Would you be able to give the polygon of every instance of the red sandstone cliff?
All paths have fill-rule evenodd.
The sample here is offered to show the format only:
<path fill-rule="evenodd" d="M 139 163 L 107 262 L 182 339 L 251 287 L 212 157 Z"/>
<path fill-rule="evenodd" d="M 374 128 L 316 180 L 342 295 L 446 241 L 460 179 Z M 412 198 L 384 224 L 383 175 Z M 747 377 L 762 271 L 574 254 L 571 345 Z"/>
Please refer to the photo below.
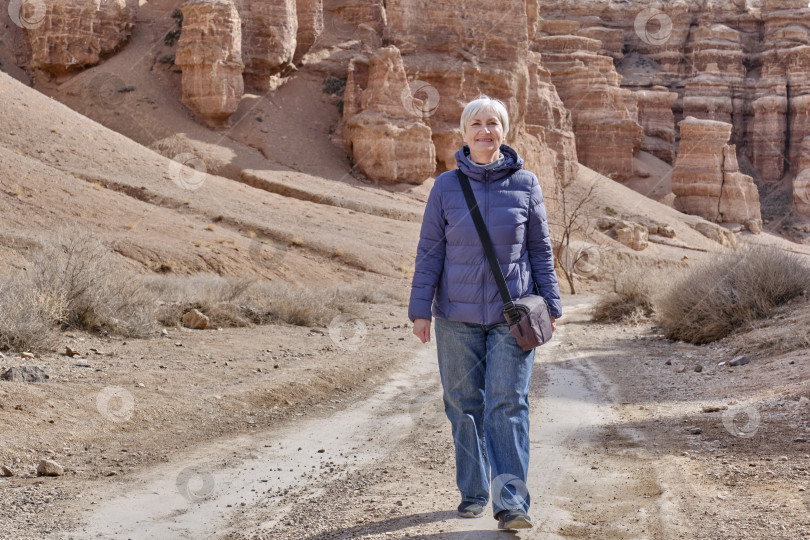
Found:
<path fill-rule="evenodd" d="M 344 119 L 337 138 L 365 174 L 375 180 L 421 182 L 433 172 L 428 162 L 435 156 L 435 172 L 454 166 L 452 155 L 461 143 L 458 119 L 463 104 L 482 92 L 503 99 L 509 110 L 513 126 L 507 140 L 526 154 L 528 164 L 548 184 L 573 179 L 578 161 L 621 181 L 633 175 L 634 156 L 643 149 L 672 164 L 682 140 L 677 123 L 687 116 L 727 123 L 740 165 L 758 181 L 775 182 L 793 174 L 795 209 L 807 213 L 805 167 L 801 158 L 805 139 L 810 136 L 810 13 L 804 0 L 643 0 L 633 1 L 507 0 L 496 5 L 479 0 L 447 5 L 421 0 L 287 0 L 271 3 L 254 0 L 235 0 L 235 13 L 222 16 L 223 23 L 210 33 L 196 32 L 194 18 L 188 14 L 176 60 L 183 71 L 183 100 L 206 124 L 224 125 L 241 100 L 242 84 L 251 92 L 268 92 L 305 61 L 310 49 L 329 73 L 351 74 L 346 88 Z M 126 45 L 134 24 L 135 0 L 110 0 L 99 4 L 85 0 L 45 0 L 43 17 L 22 29 L 29 51 L 20 63 L 33 72 L 62 76 L 98 63 Z M 419 114 L 406 118 L 392 111 L 398 97 L 388 94 L 402 88 L 398 100 Z M 402 70 L 387 51 L 390 45 L 400 52 Z M 387 67 L 371 69 L 378 58 L 389 58 Z M 200 3 L 187 1 L 184 13 Z M 390 159 L 403 160 L 403 167 L 391 165 Z"/>

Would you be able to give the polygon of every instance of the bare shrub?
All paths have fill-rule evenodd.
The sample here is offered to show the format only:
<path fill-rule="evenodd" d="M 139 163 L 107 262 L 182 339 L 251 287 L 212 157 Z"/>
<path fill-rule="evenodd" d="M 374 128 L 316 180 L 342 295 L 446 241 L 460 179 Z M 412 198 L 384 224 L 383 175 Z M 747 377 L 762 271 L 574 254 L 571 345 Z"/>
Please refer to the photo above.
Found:
<path fill-rule="evenodd" d="M 338 314 L 349 310 L 353 304 L 360 302 L 381 303 L 397 296 L 393 293 L 371 287 L 360 287 L 345 286 L 317 289 L 277 282 L 258 282 L 254 280 L 227 278 L 212 274 L 199 274 L 191 277 L 173 276 L 156 276 L 147 280 L 147 287 L 162 300 L 157 319 L 160 323 L 169 326 L 178 325 L 184 313 L 192 309 L 198 309 L 209 317 L 212 325 L 223 327 L 244 326 L 254 324 L 285 323 L 302 326 L 325 326 Z"/>
<path fill-rule="evenodd" d="M 54 345 L 56 338 L 55 327 L 65 310 L 64 299 L 60 296 L 38 291 L 27 276 L 5 277 L 0 283 L 0 349 L 39 350 L 50 348 Z"/>
<path fill-rule="evenodd" d="M 407 305 L 409 290 L 407 287 L 395 288 L 385 287 L 377 285 L 345 285 L 337 288 L 337 294 L 343 301 L 373 304 L 386 304 Z"/>
<path fill-rule="evenodd" d="M 651 316 L 654 308 L 653 294 L 655 278 L 638 268 L 622 272 L 614 281 L 613 292 L 603 296 L 597 301 L 592 313 L 592 320 L 598 322 L 617 322 L 626 321 L 637 322 Z"/>
<path fill-rule="evenodd" d="M 134 337 L 147 335 L 154 327 L 156 300 L 131 273 L 123 271 L 112 261 L 112 252 L 89 234 L 64 229 L 57 234 L 54 242 L 44 243 L 42 248 L 34 252 L 30 273 L 30 279 L 34 289 L 44 297 L 58 298 L 63 310 L 56 320 L 63 325 L 97 331 L 102 330 L 123 336 Z"/>
<path fill-rule="evenodd" d="M 686 274 L 684 278 L 677 281 L 657 302 L 656 308 L 659 318 L 659 324 L 668 338 L 698 344 L 710 343 L 728 335 L 733 331 L 754 320 L 769 317 L 776 307 L 801 294 L 810 287 L 810 269 L 796 255 L 774 248 L 756 246 L 722 255 L 716 260 L 702 264 Z"/>
<path fill-rule="evenodd" d="M 156 318 L 162 325 L 171 326 L 178 324 L 183 314 L 192 309 L 197 309 L 208 316 L 212 325 L 223 327 L 239 327 L 251 325 L 251 319 L 245 312 L 245 292 L 253 286 L 253 281 L 248 279 L 229 279 L 213 274 L 198 274 L 191 276 L 156 276 L 146 280 L 146 285 L 160 300 L 161 305 Z"/>

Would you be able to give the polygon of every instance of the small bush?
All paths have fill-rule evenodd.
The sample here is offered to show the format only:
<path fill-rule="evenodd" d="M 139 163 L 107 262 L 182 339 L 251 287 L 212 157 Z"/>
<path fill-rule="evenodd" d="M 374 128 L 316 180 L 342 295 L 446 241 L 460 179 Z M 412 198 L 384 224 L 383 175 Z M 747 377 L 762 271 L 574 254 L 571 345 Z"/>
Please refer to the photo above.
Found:
<path fill-rule="evenodd" d="M 36 290 L 31 280 L 26 276 L 5 277 L 0 283 L 0 350 L 12 349 L 26 351 L 52 348 L 56 339 L 55 327 L 60 321 L 66 307 L 63 299 L 60 295 L 47 294 Z"/>
<path fill-rule="evenodd" d="M 175 19 L 175 23 L 176 23 L 178 27 L 182 27 L 183 19 L 183 14 L 180 8 L 175 8 L 171 14 L 171 18 Z"/>
<path fill-rule="evenodd" d="M 202 274 L 190 277 L 170 276 L 149 278 L 147 285 L 154 295 L 162 300 L 157 319 L 162 325 L 171 326 L 178 325 L 182 315 L 194 307 L 209 317 L 212 325 L 222 327 L 236 327 L 254 324 L 284 323 L 302 326 L 327 326 L 337 314 L 351 310 L 352 305 L 359 302 L 382 303 L 396 296 L 383 290 L 371 288 L 337 287 L 315 290 L 286 283 L 263 282 L 247 279 L 231 279 L 211 274 Z"/>
<path fill-rule="evenodd" d="M 613 292 L 599 299 L 592 312 L 592 320 L 598 322 L 613 322 L 630 321 L 634 322 L 640 319 L 646 319 L 652 315 L 654 304 L 653 300 L 654 280 L 640 269 L 634 269 L 623 273 L 615 279 Z"/>
<path fill-rule="evenodd" d="M 656 306 L 661 328 L 669 339 L 680 340 L 696 344 L 705 344 L 722 338 L 753 320 L 770 317 L 776 307 L 801 294 L 810 287 L 810 269 L 795 255 L 778 249 L 758 246 L 723 255 L 716 260 L 704 263 L 689 272 L 660 298 Z"/>
<path fill-rule="evenodd" d="M 173 29 L 166 34 L 164 38 L 164 44 L 170 47 L 174 46 L 179 39 L 181 34 L 181 29 Z"/>
<path fill-rule="evenodd" d="M 323 92 L 327 94 L 334 95 L 342 95 L 345 89 L 346 85 L 346 79 L 337 78 L 332 76 L 327 76 L 323 81 Z"/>
<path fill-rule="evenodd" d="M 34 253 L 30 278 L 33 288 L 40 296 L 57 298 L 64 308 L 57 319 L 60 324 L 96 331 L 101 330 L 129 337 L 144 336 L 153 330 L 156 298 L 145 289 L 141 281 L 126 272 L 122 272 L 112 260 L 112 252 L 97 240 L 89 235 L 70 231 L 62 231 L 57 234 L 55 243 L 45 245 Z"/>

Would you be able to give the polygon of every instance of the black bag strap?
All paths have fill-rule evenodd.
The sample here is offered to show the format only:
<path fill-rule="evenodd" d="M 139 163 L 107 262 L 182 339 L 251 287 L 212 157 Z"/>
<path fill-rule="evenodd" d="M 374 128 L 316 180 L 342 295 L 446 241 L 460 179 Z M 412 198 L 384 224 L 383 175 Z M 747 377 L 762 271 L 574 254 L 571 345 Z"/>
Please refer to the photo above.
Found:
<path fill-rule="evenodd" d="M 457 169 L 456 172 L 469 210 L 497 285 L 501 297 L 504 304 L 504 312 L 507 317 L 507 322 L 511 323 L 519 321 L 520 317 L 511 298 L 502 270 L 496 256 L 493 244 L 479 209 L 478 204 L 474 196 L 468 177 L 461 170 Z"/>

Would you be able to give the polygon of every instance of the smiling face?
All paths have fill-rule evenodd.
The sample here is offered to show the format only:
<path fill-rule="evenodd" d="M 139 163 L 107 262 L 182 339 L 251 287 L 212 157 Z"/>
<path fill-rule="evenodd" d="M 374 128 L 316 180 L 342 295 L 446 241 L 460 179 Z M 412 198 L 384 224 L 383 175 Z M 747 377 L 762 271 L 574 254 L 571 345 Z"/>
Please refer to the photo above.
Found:
<path fill-rule="evenodd" d="M 484 108 L 468 120 L 463 135 L 463 139 L 470 149 L 470 156 L 473 161 L 480 164 L 487 164 L 496 160 L 499 155 L 499 149 L 504 139 L 503 127 L 496 112 L 490 108 Z"/>

